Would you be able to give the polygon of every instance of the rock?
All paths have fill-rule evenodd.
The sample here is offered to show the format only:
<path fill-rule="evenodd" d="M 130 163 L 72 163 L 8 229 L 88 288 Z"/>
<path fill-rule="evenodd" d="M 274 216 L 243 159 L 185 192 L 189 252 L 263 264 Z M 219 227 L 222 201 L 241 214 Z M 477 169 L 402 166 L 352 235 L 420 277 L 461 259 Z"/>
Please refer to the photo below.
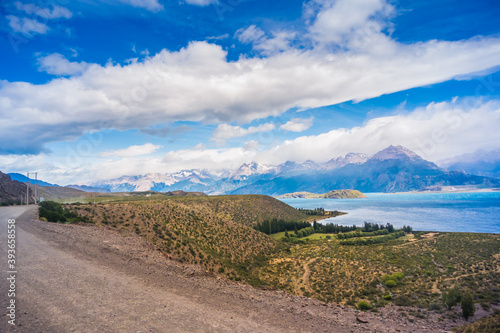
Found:
<path fill-rule="evenodd" d="M 365 314 L 363 313 L 358 313 L 356 316 L 357 321 L 363 323 L 368 323 L 368 320 Z"/>

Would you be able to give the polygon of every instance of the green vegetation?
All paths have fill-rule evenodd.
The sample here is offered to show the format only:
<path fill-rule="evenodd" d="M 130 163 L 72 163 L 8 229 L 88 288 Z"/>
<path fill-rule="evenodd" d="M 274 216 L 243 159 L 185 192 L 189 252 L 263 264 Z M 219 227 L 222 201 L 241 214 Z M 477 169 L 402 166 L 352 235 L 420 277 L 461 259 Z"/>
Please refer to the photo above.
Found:
<path fill-rule="evenodd" d="M 467 320 L 474 315 L 475 311 L 474 302 L 473 298 L 471 294 L 467 292 L 461 298 L 461 303 L 462 313 L 465 319 Z"/>
<path fill-rule="evenodd" d="M 278 217 L 303 219 L 305 216 L 293 208 L 271 197 L 252 195 L 248 196 L 194 197 L 172 197 L 168 199 L 154 200 L 119 201 L 111 203 L 87 204 L 72 204 L 66 206 L 71 212 L 98 225 L 116 229 L 125 234 L 135 233 L 147 239 L 168 257 L 182 262 L 201 265 L 209 272 L 223 274 L 233 280 L 244 280 L 255 285 L 260 285 L 259 278 L 251 273 L 254 269 L 265 264 L 268 256 L 282 248 L 283 244 L 254 229 L 253 226 L 261 224 L 268 218 L 279 221 Z"/>
<path fill-rule="evenodd" d="M 80 217 L 76 213 L 72 212 L 58 203 L 53 201 L 44 201 L 39 204 L 39 208 L 38 213 L 40 218 L 42 218 L 49 222 L 69 223 L 82 222 L 88 222 L 88 219 Z"/>
<path fill-rule="evenodd" d="M 63 221 L 61 216 L 95 223 L 101 227 L 116 229 L 124 235 L 136 233 L 148 240 L 167 257 L 185 263 L 198 264 L 208 272 L 221 274 L 232 280 L 242 280 L 255 286 L 264 285 L 328 302 L 334 302 L 373 311 L 388 304 L 418 307 L 452 317 L 454 313 L 446 309 L 460 305 L 465 318 L 474 316 L 474 301 L 486 309 L 500 302 L 500 235 L 486 234 L 413 232 L 409 226 L 397 231 L 391 224 L 381 225 L 367 223 L 361 227 L 301 222 L 308 216 L 274 199 L 263 196 L 221 196 L 217 197 L 178 197 L 119 201 L 111 203 L 59 205 L 46 203 L 44 209 L 58 215 L 51 220 Z M 272 232 L 285 229 L 268 237 L 264 232 Z M 47 216 L 45 210 L 40 216 Z"/>
<path fill-rule="evenodd" d="M 366 301 L 361 301 L 357 304 L 357 308 L 364 311 L 372 309 L 372 307 L 370 303 Z"/>
<path fill-rule="evenodd" d="M 444 304 L 451 310 L 456 304 L 460 303 L 461 297 L 461 292 L 458 286 L 454 285 L 453 287 L 446 292 L 443 293 L 442 297 Z"/>
<path fill-rule="evenodd" d="M 254 228 L 259 231 L 269 235 L 285 231 L 296 231 L 299 229 L 310 227 L 312 225 L 308 222 L 289 222 L 281 219 L 279 220 L 275 218 L 271 220 L 266 220 L 262 222 L 257 223 Z"/>
<path fill-rule="evenodd" d="M 500 269 L 500 235 L 457 233 L 426 233 L 421 232 L 396 239 L 390 239 L 383 243 L 368 244 L 361 246 L 347 246 L 338 238 L 342 233 L 330 238 L 311 239 L 306 242 L 289 245 L 289 250 L 277 252 L 271 257 L 268 264 L 258 269 L 259 278 L 270 286 L 282 289 L 295 294 L 313 297 L 326 302 L 334 302 L 354 306 L 363 301 L 369 302 L 374 309 L 392 302 L 397 305 L 425 307 L 433 311 L 444 311 L 443 305 L 460 304 L 461 299 L 456 296 L 456 290 L 472 290 L 473 301 L 487 305 L 500 303 L 500 277 L 497 273 Z M 358 239 L 370 239 L 387 236 L 374 236 L 355 238 Z M 305 271 L 310 272 L 304 282 Z M 393 234 L 404 233 L 396 230 Z"/>
<path fill-rule="evenodd" d="M 325 209 L 320 207 L 321 208 L 310 209 L 298 208 L 297 210 L 300 212 L 309 216 L 320 216 L 329 218 L 347 214 L 347 213 L 336 211 L 338 210 L 332 211 L 325 211 Z"/>

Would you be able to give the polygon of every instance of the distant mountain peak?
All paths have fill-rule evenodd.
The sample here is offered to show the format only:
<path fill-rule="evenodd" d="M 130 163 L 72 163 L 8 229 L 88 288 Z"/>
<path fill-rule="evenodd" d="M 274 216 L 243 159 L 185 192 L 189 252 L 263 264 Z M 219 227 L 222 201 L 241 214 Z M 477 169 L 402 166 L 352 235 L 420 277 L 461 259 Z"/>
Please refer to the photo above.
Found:
<path fill-rule="evenodd" d="M 229 174 L 229 178 L 237 180 L 245 179 L 245 178 L 254 174 L 259 174 L 266 173 L 272 170 L 273 168 L 267 165 L 262 164 L 252 161 L 254 162 L 248 163 L 243 163 L 240 167 Z"/>
<path fill-rule="evenodd" d="M 371 159 L 376 160 L 388 160 L 395 159 L 408 158 L 412 160 L 419 159 L 421 159 L 421 157 L 412 151 L 404 147 L 399 145 L 395 146 L 391 145 L 375 154 Z"/>

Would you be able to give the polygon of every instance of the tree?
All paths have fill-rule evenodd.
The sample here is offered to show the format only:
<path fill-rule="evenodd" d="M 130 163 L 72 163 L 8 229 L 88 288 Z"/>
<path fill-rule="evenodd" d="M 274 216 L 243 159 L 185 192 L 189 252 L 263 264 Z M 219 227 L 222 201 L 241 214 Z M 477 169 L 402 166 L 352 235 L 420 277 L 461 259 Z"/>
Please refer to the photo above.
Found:
<path fill-rule="evenodd" d="M 474 316 L 475 310 L 474 301 L 472 295 L 468 292 L 461 297 L 461 302 L 462 314 L 467 321 L 470 317 Z"/>
<path fill-rule="evenodd" d="M 449 309 L 450 309 L 461 301 L 461 293 L 458 287 L 456 285 L 447 292 L 443 293 L 443 301 L 448 308 Z"/>

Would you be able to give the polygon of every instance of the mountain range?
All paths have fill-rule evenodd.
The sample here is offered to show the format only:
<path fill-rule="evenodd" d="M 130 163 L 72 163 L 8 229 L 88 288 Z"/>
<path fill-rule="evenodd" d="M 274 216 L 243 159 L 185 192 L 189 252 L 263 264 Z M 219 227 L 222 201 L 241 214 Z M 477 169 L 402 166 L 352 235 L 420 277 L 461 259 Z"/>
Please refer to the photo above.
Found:
<path fill-rule="evenodd" d="M 418 191 L 445 186 L 473 185 L 484 188 L 499 186 L 500 180 L 484 175 L 476 175 L 461 170 L 449 171 L 423 159 L 415 153 L 401 146 L 391 146 L 380 151 L 372 156 L 360 153 L 350 153 L 344 156 L 335 157 L 324 163 L 318 163 L 309 160 L 302 163 L 288 161 L 279 165 L 266 165 L 255 162 L 242 164 L 239 168 L 215 173 L 205 170 L 186 170 L 169 174 L 152 173 L 141 176 L 124 176 L 116 179 L 89 183 L 86 186 L 108 190 L 112 192 L 125 191 L 144 191 L 151 190 L 161 192 L 179 190 L 204 192 L 210 194 L 248 194 L 252 193 L 274 195 L 303 191 L 322 193 L 337 189 L 352 189 L 364 192 L 393 192 Z"/>
<path fill-rule="evenodd" d="M 335 157 L 321 164 L 310 160 L 300 163 L 288 161 L 278 165 L 266 165 L 255 162 L 242 164 L 238 169 L 214 172 L 196 169 L 164 174 L 156 173 L 134 176 L 123 176 L 115 179 L 93 182 L 81 185 L 68 185 L 67 187 L 89 192 L 118 192 L 151 191 L 164 192 L 180 190 L 192 192 L 203 192 L 209 194 L 263 194 L 276 196 L 287 193 L 300 192 L 325 193 L 333 190 L 350 189 L 366 192 L 398 192 L 432 190 L 438 190 L 445 186 L 462 186 L 467 185 L 471 188 L 488 188 L 500 186 L 498 169 L 500 150 L 464 155 L 442 162 L 448 166 L 446 170 L 431 162 L 423 159 L 415 153 L 401 146 L 390 146 L 371 156 L 360 153 L 350 153 L 344 156 Z M 25 181 L 26 177 L 19 174 L 9 174 L 14 180 Z M 58 186 L 38 180 L 39 185 Z"/>
<path fill-rule="evenodd" d="M 440 165 L 449 170 L 461 170 L 468 173 L 487 177 L 500 178 L 500 148 L 490 151 L 480 150 L 475 152 L 461 155 L 440 162 Z"/>

